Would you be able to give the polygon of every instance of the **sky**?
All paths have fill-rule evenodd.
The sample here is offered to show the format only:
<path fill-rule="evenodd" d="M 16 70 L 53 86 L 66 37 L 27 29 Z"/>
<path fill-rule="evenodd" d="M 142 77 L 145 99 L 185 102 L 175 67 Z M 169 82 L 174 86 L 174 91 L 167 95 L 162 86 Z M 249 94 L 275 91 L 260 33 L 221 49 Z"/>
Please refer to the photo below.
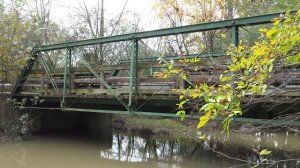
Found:
<path fill-rule="evenodd" d="M 141 21 L 140 26 L 142 26 L 144 30 L 149 30 L 158 29 L 159 27 L 156 11 L 153 8 L 153 0 L 128 0 L 125 10 L 125 11 L 129 11 L 135 13 L 136 13 L 142 18 Z M 69 18 L 67 17 L 74 15 L 74 9 L 80 7 L 80 4 L 83 4 L 82 0 L 53 0 L 51 18 L 55 21 L 61 23 L 68 24 L 69 22 Z M 123 7 L 126 2 L 126 0 L 104 0 L 104 8 L 105 12 L 104 12 L 106 20 L 107 19 L 114 18 L 120 15 L 121 12 Z M 98 0 L 85 0 L 86 3 L 88 7 L 93 7 L 93 5 L 96 5 Z"/>

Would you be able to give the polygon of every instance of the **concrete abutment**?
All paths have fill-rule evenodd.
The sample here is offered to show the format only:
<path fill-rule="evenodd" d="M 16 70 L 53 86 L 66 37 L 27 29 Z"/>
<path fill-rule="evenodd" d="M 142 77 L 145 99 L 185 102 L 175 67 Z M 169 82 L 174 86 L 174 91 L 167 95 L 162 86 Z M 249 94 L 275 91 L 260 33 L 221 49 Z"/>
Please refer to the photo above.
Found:
<path fill-rule="evenodd" d="M 112 136 L 112 114 L 101 114 L 97 113 L 79 112 L 68 111 L 54 110 L 39 110 L 33 109 L 35 110 L 30 110 L 30 114 L 33 121 L 32 126 L 32 130 L 36 133 L 40 132 L 41 133 L 49 133 L 53 132 L 58 133 L 78 132 L 94 136 L 99 136 L 111 134 Z"/>

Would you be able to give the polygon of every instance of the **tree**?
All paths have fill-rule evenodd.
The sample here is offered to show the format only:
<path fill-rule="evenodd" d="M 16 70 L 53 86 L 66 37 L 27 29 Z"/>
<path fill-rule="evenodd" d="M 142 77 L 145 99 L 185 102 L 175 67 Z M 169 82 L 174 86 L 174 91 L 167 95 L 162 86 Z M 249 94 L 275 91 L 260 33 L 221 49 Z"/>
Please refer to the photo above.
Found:
<path fill-rule="evenodd" d="M 205 114 L 200 121 L 198 127 L 201 127 L 212 118 L 216 117 L 220 114 L 226 116 L 231 116 L 224 121 L 225 125 L 224 129 L 227 130 L 230 122 L 234 116 L 242 114 L 241 106 L 241 102 L 247 92 L 249 92 L 254 95 L 263 94 L 267 87 L 266 81 L 270 78 L 270 72 L 263 72 L 257 69 L 252 79 L 250 74 L 247 69 L 246 75 L 240 72 L 240 68 L 244 68 L 242 64 L 252 61 L 257 61 L 257 54 L 250 54 L 253 60 L 248 60 L 248 53 L 254 53 L 254 49 L 263 50 L 258 44 L 264 46 L 266 42 L 256 43 L 261 38 L 269 38 L 265 34 L 260 37 L 260 32 L 249 34 L 245 27 L 240 32 L 239 36 L 243 38 L 246 43 L 237 47 L 231 47 L 228 52 L 233 63 L 231 67 L 226 67 L 231 70 L 223 72 L 222 85 L 212 85 L 205 84 L 199 85 L 195 84 L 195 89 L 191 89 L 183 90 L 180 97 L 181 101 L 178 105 L 179 109 L 184 108 L 184 105 L 192 106 L 196 109 L 198 108 Z M 218 0 L 187 0 L 183 1 L 173 0 L 159 0 L 156 6 L 162 19 L 168 21 L 173 26 L 180 26 L 187 23 L 194 24 L 234 18 L 234 17 L 249 16 L 273 12 L 277 12 L 292 6 L 295 8 L 300 5 L 299 1 L 291 1 L 287 2 L 282 0 L 257 2 L 252 0 L 241 1 L 237 0 L 222 1 Z M 220 40 L 219 36 L 227 36 L 220 31 L 209 31 L 193 36 L 182 36 L 182 38 L 174 37 L 178 47 L 179 53 L 188 53 L 190 46 L 197 44 L 199 48 L 193 51 L 199 53 L 206 52 L 222 51 L 222 44 L 229 44 L 229 40 L 224 39 Z M 180 60 L 190 67 L 179 69 L 174 69 L 171 61 L 169 67 L 166 77 L 174 73 L 179 75 L 184 78 L 188 76 L 184 70 L 185 69 L 189 70 L 193 69 L 198 70 L 202 68 L 198 65 L 202 63 L 200 59 L 193 60 Z M 262 27 L 258 26 L 254 28 L 250 26 L 252 32 Z M 243 81 L 239 81 L 241 76 L 249 76 Z M 268 60 L 272 65 L 265 65 L 263 66 L 273 68 L 273 62 Z M 182 52 L 182 44 L 184 44 L 186 52 Z M 185 110 L 180 110 L 178 114 L 185 114 Z M 256 83 L 256 85 L 250 86 L 249 82 Z M 206 102 L 202 107 L 201 105 L 203 101 Z M 235 65 L 239 68 L 232 70 L 231 68 L 236 68 Z M 173 49 L 176 45 L 170 45 Z M 255 68 L 257 68 L 261 65 L 257 64 Z M 246 69 L 251 65 L 248 63 Z M 249 11 L 249 6 L 253 7 Z M 194 68 L 190 68 L 191 63 Z M 245 88 L 250 89 L 245 92 Z M 215 95 L 216 92 L 220 95 Z M 252 44 L 255 46 L 250 47 Z M 223 41 L 220 43 L 217 41 Z"/>
<path fill-rule="evenodd" d="M 1 45 L 0 46 L 0 80 L 2 83 L 7 82 L 11 82 L 16 76 L 20 70 L 23 66 L 28 55 L 29 51 L 26 44 L 25 37 L 26 39 L 26 34 L 29 29 L 29 25 L 27 21 L 22 19 L 20 15 L 17 10 L 13 9 L 9 9 L 5 10 L 3 8 L 2 13 L 2 18 L 0 21 L 0 41 Z"/>
<path fill-rule="evenodd" d="M 63 26 L 58 24 L 51 19 L 52 4 L 52 0 L 26 0 L 23 5 L 22 10 L 24 17 L 28 22 L 30 26 L 29 25 L 29 30 L 26 38 L 27 44 L 30 48 L 37 47 L 44 45 L 62 42 L 69 41 L 69 32 Z M 51 67 L 57 67 L 62 66 L 59 60 L 61 59 L 61 55 L 63 55 L 62 50 L 57 52 L 48 52 L 44 54 L 46 60 Z"/>
<path fill-rule="evenodd" d="M 237 4 L 237 14 L 241 17 L 252 16 L 256 15 L 260 15 L 270 13 L 286 11 L 290 9 L 291 10 L 296 10 L 299 8 L 300 4 L 300 2 L 297 0 L 287 0 L 289 1 L 283 0 L 266 0 L 262 1 L 254 0 L 244 0 L 240 2 L 242 3 Z M 248 7 L 251 6 L 251 8 Z"/>
<path fill-rule="evenodd" d="M 295 10 L 300 7 L 300 2 L 296 0 L 287 1 L 283 0 L 265 0 L 263 1 L 253 0 L 184 0 L 156 0 L 155 6 L 161 19 L 166 27 L 174 27 L 189 24 L 196 24 L 209 22 L 230 19 L 238 17 L 245 17 L 285 11 L 289 9 Z M 209 31 L 198 33 L 171 36 L 167 38 L 168 47 L 173 51 L 172 55 L 187 55 L 191 53 L 215 52 L 226 51 L 228 45 L 231 41 L 224 39 L 220 39 L 220 34 L 229 35 L 227 32 L 220 30 Z M 254 33 L 250 31 L 261 29 L 261 26 L 248 26 L 250 27 L 245 27 L 239 32 L 240 39 L 250 44 L 254 44 L 259 36 L 259 33 Z"/>
<path fill-rule="evenodd" d="M 236 7 L 239 1 L 231 0 L 226 1 L 216 0 L 185 0 L 181 1 L 175 0 L 157 0 L 157 3 L 155 4 L 155 8 L 158 9 L 160 18 L 166 23 L 170 24 L 163 24 L 169 27 L 173 27 L 180 26 L 188 24 L 195 24 L 204 23 L 227 19 L 230 19 L 237 15 L 237 11 Z M 177 35 L 174 37 L 169 37 L 169 42 L 168 42 L 175 52 L 174 54 L 187 55 L 193 52 L 201 53 L 202 52 L 214 52 L 222 50 L 221 44 L 224 43 L 224 39 L 222 42 L 218 42 L 218 36 L 220 33 L 220 29 L 215 31 L 209 31 L 198 33 L 193 34 Z M 197 47 L 195 50 L 195 45 Z"/>
<path fill-rule="evenodd" d="M 242 107 L 242 101 L 245 97 L 261 95 L 265 93 L 268 86 L 268 81 L 272 76 L 273 70 L 276 66 L 276 70 L 289 66 L 300 64 L 300 51 L 299 47 L 300 43 L 300 10 L 295 14 L 291 14 L 288 12 L 283 16 L 275 19 L 272 28 L 268 29 L 260 29 L 262 41 L 256 42 L 254 46 L 247 46 L 241 43 L 238 47 L 230 46 L 227 53 L 232 64 L 227 66 L 227 68 L 220 77 L 221 83 L 211 85 L 205 84 L 195 84 L 195 88 L 189 88 L 181 91 L 180 102 L 177 107 L 181 109 L 177 114 L 182 116 L 183 119 L 185 115 L 184 105 L 192 105 L 197 111 L 202 114 L 197 128 L 201 128 L 209 121 L 221 115 L 226 117 L 223 122 L 223 127 L 225 131 L 228 131 L 230 122 L 234 120 L 235 117 L 243 114 Z M 183 69 L 177 69 L 173 68 L 173 61 L 171 61 L 169 70 L 166 76 L 173 74 L 181 74 L 182 77 L 187 78 Z M 196 59 L 194 60 L 184 60 L 196 66 L 197 66 L 201 59 Z M 197 67 L 199 70 L 201 67 Z"/>
<path fill-rule="evenodd" d="M 1 118 L 3 122 L 5 114 L 5 102 L 6 102 L 4 93 L 5 87 L 5 83 L 13 83 L 14 79 L 18 74 L 23 66 L 25 65 L 25 61 L 28 57 L 29 50 L 24 39 L 26 38 L 26 34 L 29 28 L 28 22 L 22 18 L 17 8 L 21 5 L 17 3 L 13 6 L 5 5 L 0 2 L 0 17 L 1 15 L 0 24 L 0 86 L 1 90 L 0 101 L 1 102 L 0 106 Z"/>
<path fill-rule="evenodd" d="M 88 8 L 84 0 L 83 0 L 81 5 L 80 8 L 76 8 L 76 12 L 79 17 L 75 18 L 79 20 L 80 21 L 74 21 L 84 27 L 80 27 L 79 30 L 86 29 L 80 34 L 84 35 L 84 38 L 99 38 L 104 37 L 104 12 L 103 5 L 104 1 L 102 0 L 100 4 L 100 0 L 97 1 L 97 6 L 93 7 L 92 9 L 88 9 Z M 98 44 L 100 45 L 93 46 L 93 58 L 91 59 L 94 63 L 98 63 L 103 64 L 103 48 L 102 44 Z M 75 33 L 79 32 L 74 29 L 77 29 L 78 29 L 77 25 L 72 25 L 76 27 L 77 28 L 73 29 Z"/>
<path fill-rule="evenodd" d="M 102 13 L 106 11 L 102 8 L 102 4 L 99 0 L 97 5 L 89 9 L 83 0 L 80 8 L 74 10 L 77 14 L 77 15 L 72 22 L 73 23 L 70 28 L 71 30 L 73 39 L 79 39 L 100 38 L 104 36 L 109 36 L 136 32 L 140 30 L 139 25 L 139 18 L 136 14 L 125 11 L 127 3 L 126 1 L 122 10 L 118 16 L 114 18 L 107 18 L 101 17 Z M 129 42 L 121 42 L 111 43 L 82 48 L 78 52 L 83 55 L 92 57 L 87 59 L 94 62 L 91 63 L 98 64 L 102 64 L 107 65 L 112 64 L 116 64 L 117 60 L 124 59 L 128 59 L 130 53 L 129 46 Z M 127 19 L 132 18 L 134 19 Z"/>

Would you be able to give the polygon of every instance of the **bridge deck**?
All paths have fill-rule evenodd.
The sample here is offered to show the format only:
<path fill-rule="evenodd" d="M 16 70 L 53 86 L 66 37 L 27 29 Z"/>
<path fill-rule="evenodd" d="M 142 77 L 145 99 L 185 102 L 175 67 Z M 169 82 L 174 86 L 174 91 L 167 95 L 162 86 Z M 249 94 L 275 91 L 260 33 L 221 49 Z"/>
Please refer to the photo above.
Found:
<path fill-rule="evenodd" d="M 105 72 L 119 71 L 112 76 L 109 72 L 104 79 L 111 88 L 100 88 L 101 81 L 93 76 L 94 75 L 85 68 L 73 68 L 71 83 L 68 93 L 65 97 L 66 109 L 83 108 L 84 106 L 86 110 L 90 109 L 122 111 L 126 112 L 127 110 L 116 98 L 116 96 L 127 104 L 130 98 L 130 76 L 117 76 L 124 71 L 128 71 L 129 64 L 123 64 L 121 65 L 114 65 L 112 69 L 110 65 L 99 68 L 98 73 L 100 73 L 103 69 L 110 70 Z M 188 88 L 189 84 L 180 77 L 176 76 L 168 78 L 155 77 L 148 74 L 144 76 L 141 72 L 138 81 L 138 90 L 136 94 L 136 105 L 139 111 L 174 111 L 178 102 L 178 97 L 181 93 L 177 90 Z M 27 97 L 29 99 L 36 96 L 46 101 L 42 104 L 37 107 L 59 107 L 63 97 L 64 75 L 61 69 L 55 69 L 52 75 L 54 80 L 58 87 L 60 94 L 57 94 L 55 89 L 52 85 L 51 80 L 45 77 L 46 72 L 40 69 L 38 70 L 33 70 L 31 74 L 27 76 L 27 80 L 24 84 L 20 93 L 14 95 L 14 97 L 19 99 Z M 288 67 L 275 72 L 268 83 L 270 84 L 265 95 L 262 95 L 255 98 L 251 98 L 252 102 L 262 103 L 285 104 L 291 104 L 300 97 L 300 74 L 295 67 L 292 69 Z M 218 63 L 209 66 L 204 63 L 204 69 L 189 74 L 189 80 L 193 83 L 207 83 L 216 84 L 220 82 L 219 78 L 226 66 L 226 61 L 225 57 L 218 57 Z M 150 65 L 155 65 L 159 72 L 164 66 L 156 63 L 156 60 L 139 67 L 139 71 L 152 68 Z M 183 64 L 177 64 L 178 67 L 183 67 Z M 245 102 L 249 102 L 250 100 L 245 99 Z M 266 97 L 267 95 L 269 99 L 262 99 Z"/>

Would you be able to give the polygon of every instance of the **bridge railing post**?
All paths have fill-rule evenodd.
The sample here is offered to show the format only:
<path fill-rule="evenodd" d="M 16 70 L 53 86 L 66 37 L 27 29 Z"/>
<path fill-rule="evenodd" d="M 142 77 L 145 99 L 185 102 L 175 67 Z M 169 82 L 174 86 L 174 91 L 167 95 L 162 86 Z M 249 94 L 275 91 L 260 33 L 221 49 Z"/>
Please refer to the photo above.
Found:
<path fill-rule="evenodd" d="M 45 85 L 44 74 L 45 73 L 41 74 L 41 78 L 40 76 L 41 80 L 41 89 L 44 93 L 45 90 L 44 85 Z"/>

